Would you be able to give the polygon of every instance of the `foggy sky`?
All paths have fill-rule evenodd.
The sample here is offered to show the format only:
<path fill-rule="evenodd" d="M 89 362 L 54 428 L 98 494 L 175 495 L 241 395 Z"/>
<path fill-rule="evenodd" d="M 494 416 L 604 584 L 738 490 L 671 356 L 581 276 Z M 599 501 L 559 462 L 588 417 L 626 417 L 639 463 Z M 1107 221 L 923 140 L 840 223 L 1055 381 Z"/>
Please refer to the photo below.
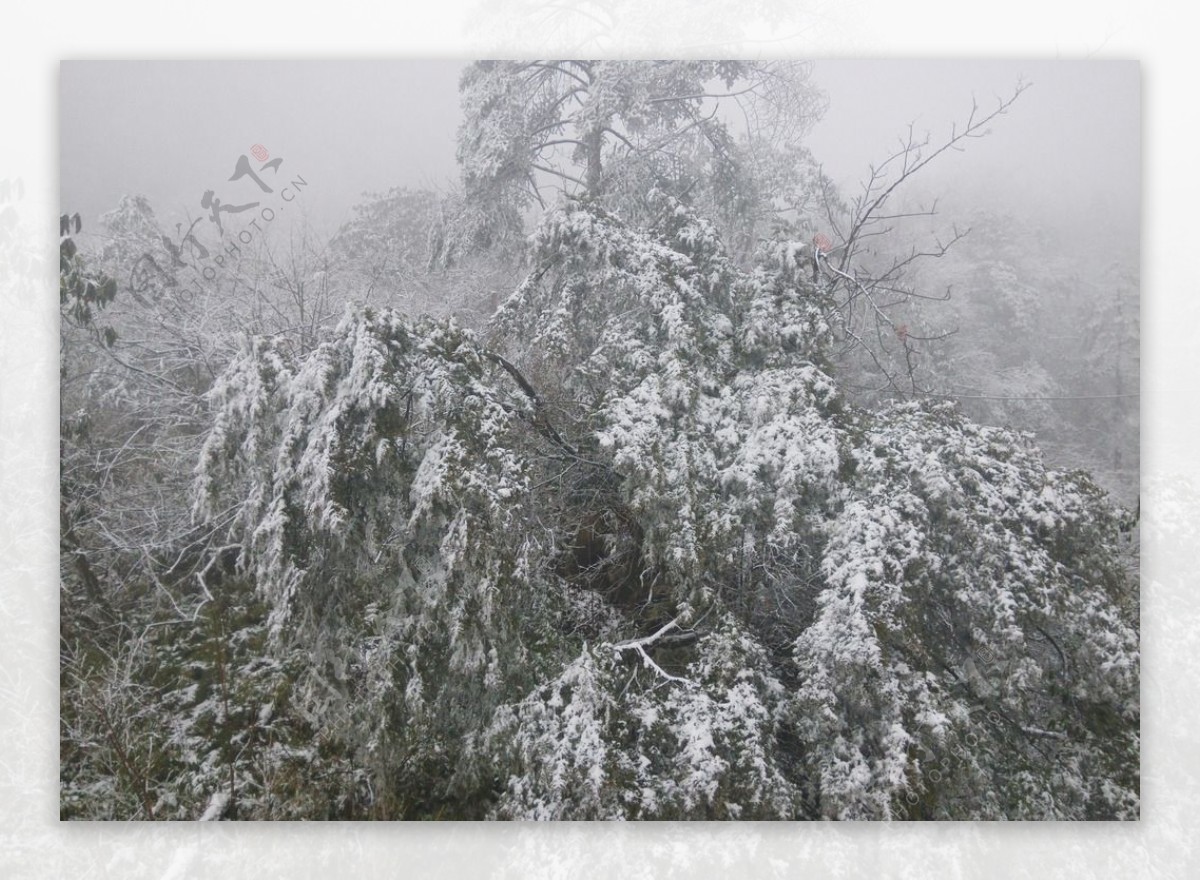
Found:
<path fill-rule="evenodd" d="M 915 189 L 940 197 L 939 212 L 948 216 L 975 208 L 1030 212 L 1042 221 L 1083 235 L 1119 232 L 1137 242 L 1141 192 L 1140 68 L 1136 62 L 1100 61 L 955 60 L 951 61 L 823 61 L 816 62 L 813 76 L 829 96 L 829 109 L 810 135 L 808 145 L 846 194 L 854 194 L 872 162 L 878 163 L 892 153 L 911 122 L 918 137 L 928 132 L 934 145 L 949 136 L 953 122 L 962 128 L 976 99 L 981 115 L 991 111 L 1022 80 L 1030 85 L 1006 114 L 992 122 L 989 136 L 967 142 L 963 152 L 946 152 L 911 182 Z"/>
<path fill-rule="evenodd" d="M 456 178 L 455 133 L 460 118 L 457 87 L 462 61 L 216 62 L 64 62 L 61 71 L 61 207 L 81 213 L 91 231 L 124 193 L 147 195 L 163 224 L 204 214 L 199 202 L 204 190 L 226 187 L 237 157 L 259 143 L 284 161 L 280 171 L 307 179 L 303 206 L 320 231 L 333 233 L 366 191 L 442 185 Z M 815 63 L 812 77 L 829 97 L 829 109 L 810 134 L 808 146 L 849 195 L 872 163 L 884 160 L 911 122 L 919 136 L 928 130 L 935 141 L 966 120 L 973 95 L 985 113 L 1021 79 L 1033 84 L 986 138 L 969 142 L 965 152 L 945 155 L 914 183 L 915 191 L 940 194 L 945 216 L 985 205 L 1011 210 L 1027 207 L 1087 235 L 1091 225 L 1116 221 L 1136 240 L 1140 189 L 1139 71 L 1133 62 L 824 60 Z"/>
<path fill-rule="evenodd" d="M 228 193 L 226 202 L 236 202 L 239 183 L 228 184 L 238 157 L 260 143 L 275 157 L 283 157 L 280 173 L 303 176 L 308 184 L 302 204 L 321 228 L 333 233 L 365 191 L 382 191 L 394 186 L 436 186 L 456 178 L 455 136 L 459 118 L 457 87 L 462 61 L 392 62 L 213 62 L 63 62 L 60 82 L 61 210 L 79 211 L 90 228 L 126 194 L 147 196 L 161 221 L 181 219 L 185 211 L 203 216 L 200 200 L 205 190 Z"/>

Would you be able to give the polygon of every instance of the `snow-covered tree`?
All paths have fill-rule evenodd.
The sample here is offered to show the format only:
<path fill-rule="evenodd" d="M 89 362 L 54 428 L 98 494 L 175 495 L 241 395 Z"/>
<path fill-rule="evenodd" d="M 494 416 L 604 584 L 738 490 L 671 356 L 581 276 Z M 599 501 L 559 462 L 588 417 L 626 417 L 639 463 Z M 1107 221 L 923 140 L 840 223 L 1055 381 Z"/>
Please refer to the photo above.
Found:
<path fill-rule="evenodd" d="M 904 404 L 873 415 L 859 434 L 837 512 L 827 526 L 817 616 L 796 640 L 799 728 L 817 754 L 824 815 L 840 817 L 1136 817 L 1138 734 L 1138 652 L 1136 598 L 1116 558 L 1117 524 L 1101 493 L 1085 475 L 1048 472 L 1028 436 L 974 425 L 949 406 Z"/>
<path fill-rule="evenodd" d="M 797 137 L 817 120 L 824 109 L 823 95 L 809 82 L 809 65 L 797 62 L 536 60 L 476 62 L 465 71 L 461 85 L 465 118 L 459 133 L 459 156 L 466 199 L 470 207 L 447 232 L 445 248 L 453 255 L 462 243 L 480 245 L 511 240 L 529 207 L 550 208 L 562 194 L 602 199 L 631 219 L 641 196 L 654 187 L 722 206 L 723 215 L 753 216 L 753 207 L 768 198 L 758 189 L 768 183 L 766 176 L 753 174 L 779 152 L 792 161 L 776 161 L 774 169 L 790 179 L 813 169 L 814 162 L 796 153 Z"/>
<path fill-rule="evenodd" d="M 371 194 L 355 208 L 355 216 L 341 228 L 331 242 L 330 250 L 339 284 L 359 302 L 376 306 L 393 306 L 411 314 L 452 315 L 468 326 L 479 326 L 494 312 L 502 295 L 509 293 L 519 278 L 516 266 L 519 251 L 511 254 L 499 249 L 465 251 L 456 245 L 451 231 L 476 225 L 476 213 L 459 190 L 440 193 L 429 190 L 394 189 L 384 194 Z"/>
<path fill-rule="evenodd" d="M 463 76 L 462 193 L 392 192 L 369 200 L 329 247 L 248 254 L 197 298 L 181 293 L 196 243 L 160 232 L 145 201 L 127 200 L 109 219 L 111 243 L 95 265 L 118 281 L 116 292 L 65 253 L 63 291 L 101 294 L 115 338 L 66 326 L 65 359 L 107 368 L 63 389 L 78 420 L 65 435 L 64 499 L 83 499 L 63 536 L 104 556 L 91 604 L 64 618 L 63 815 L 75 817 L 549 819 L 1102 818 L 1138 816 L 1138 591 L 1119 553 L 1121 519 L 1088 474 L 1051 469 L 1028 433 L 982 425 L 953 404 L 849 398 L 844 375 L 873 360 L 894 399 L 920 388 L 908 325 L 916 249 L 889 255 L 881 242 L 896 186 L 1012 103 L 929 148 L 913 138 L 845 204 L 795 137 L 821 108 L 800 64 L 539 61 L 478 63 Z M 1047 310 L 1022 266 L 1000 247 L 969 262 L 975 279 L 1004 293 L 993 308 L 1036 333 Z M 1029 353 L 1016 344 L 988 352 L 997 366 L 1034 375 Z M 720 107 L 733 100 L 753 122 L 741 138 Z M 109 505 L 160 494 L 158 506 Z M 880 344 L 846 353 L 868 330 Z M 85 593 L 65 570 L 64 598 Z M 508 272 L 521 277 L 490 301 Z"/>
<path fill-rule="evenodd" d="M 242 500 L 233 535 L 267 602 L 277 644 L 305 645 L 313 660 L 301 690 L 317 725 L 348 732 L 376 792 L 417 811 L 528 817 L 943 816 L 1126 816 L 1137 811 L 1137 652 L 1135 596 L 1111 550 L 1116 522 L 1087 478 L 1048 472 L 1026 438 L 972 424 L 948 407 L 905 405 L 872 413 L 846 408 L 825 365 L 828 304 L 808 274 L 802 244 L 764 246 L 752 271 L 729 259 L 711 225 L 661 192 L 654 224 L 634 227 L 590 200 L 569 202 L 545 218 L 534 244 L 534 270 L 500 309 L 485 339 L 448 323 L 352 309 L 332 339 L 298 362 L 258 340 L 231 367 L 214 392 L 215 418 L 197 481 L 202 512 Z M 947 767 L 934 759 L 968 741 L 976 750 Z"/>

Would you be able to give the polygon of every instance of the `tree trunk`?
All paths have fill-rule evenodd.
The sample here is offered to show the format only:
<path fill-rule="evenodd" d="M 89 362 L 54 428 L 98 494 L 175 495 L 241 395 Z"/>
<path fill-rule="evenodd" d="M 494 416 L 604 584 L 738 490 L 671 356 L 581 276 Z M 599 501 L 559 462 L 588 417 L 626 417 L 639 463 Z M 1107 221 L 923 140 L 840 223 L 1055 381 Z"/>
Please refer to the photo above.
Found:
<path fill-rule="evenodd" d="M 602 175 L 601 152 L 603 141 L 603 134 L 601 129 L 597 127 L 585 135 L 587 155 L 587 165 L 586 182 L 588 195 L 594 197 L 599 196 L 601 192 L 601 179 Z"/>

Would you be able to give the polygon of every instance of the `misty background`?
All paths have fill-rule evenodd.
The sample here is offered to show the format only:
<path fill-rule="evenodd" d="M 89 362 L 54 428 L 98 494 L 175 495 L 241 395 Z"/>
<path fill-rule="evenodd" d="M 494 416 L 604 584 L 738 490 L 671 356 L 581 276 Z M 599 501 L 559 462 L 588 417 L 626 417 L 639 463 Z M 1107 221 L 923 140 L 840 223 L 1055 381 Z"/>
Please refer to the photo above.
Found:
<path fill-rule="evenodd" d="M 302 175 L 312 184 L 302 200 L 309 221 L 332 235 L 367 193 L 396 187 L 435 188 L 456 180 L 455 135 L 461 121 L 457 83 L 466 61 L 196 62 L 65 62 L 61 69 L 61 207 L 82 214 L 85 234 L 125 195 L 144 194 L 164 223 L 202 215 L 201 195 L 230 177 L 235 159 L 258 143 L 286 161 L 281 171 Z M 828 96 L 828 109 L 808 136 L 808 147 L 848 195 L 874 162 L 883 160 L 912 123 L 916 133 L 942 137 L 968 117 L 973 99 L 986 111 L 1023 80 L 1033 85 L 987 137 L 970 142 L 966 152 L 945 156 L 913 182 L 925 192 L 939 197 L 942 219 L 986 205 L 1000 211 L 1022 211 L 1078 241 L 1137 242 L 1140 192 L 1140 77 L 1136 62 L 925 60 L 821 60 L 814 63 L 812 79 Z"/>

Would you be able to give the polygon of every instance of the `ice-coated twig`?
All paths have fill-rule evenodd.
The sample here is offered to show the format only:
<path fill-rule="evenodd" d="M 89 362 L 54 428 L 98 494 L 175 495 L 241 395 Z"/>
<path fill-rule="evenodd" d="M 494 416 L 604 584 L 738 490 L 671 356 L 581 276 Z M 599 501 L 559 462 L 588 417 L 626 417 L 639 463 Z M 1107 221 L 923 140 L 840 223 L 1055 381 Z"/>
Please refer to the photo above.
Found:
<path fill-rule="evenodd" d="M 645 650 L 646 646 L 654 644 L 661 637 L 671 630 L 678 627 L 678 616 L 651 635 L 611 646 L 619 657 L 623 651 L 636 650 L 641 658 L 644 666 L 654 671 L 665 680 L 679 682 L 693 686 L 697 685 L 692 680 L 671 674 L 662 669 L 650 656 Z"/>

